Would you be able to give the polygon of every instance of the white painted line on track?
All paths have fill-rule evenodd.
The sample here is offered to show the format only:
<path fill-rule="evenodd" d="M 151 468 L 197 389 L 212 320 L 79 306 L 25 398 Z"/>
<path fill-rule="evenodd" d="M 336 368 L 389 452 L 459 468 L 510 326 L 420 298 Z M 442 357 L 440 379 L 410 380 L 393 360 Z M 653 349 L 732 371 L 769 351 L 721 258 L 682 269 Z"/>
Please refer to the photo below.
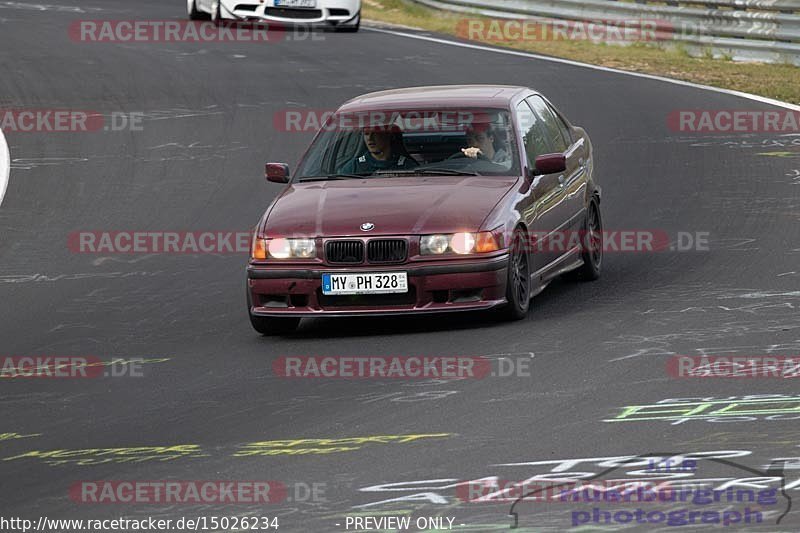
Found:
<path fill-rule="evenodd" d="M 428 36 L 408 33 L 397 31 L 370 27 L 365 29 L 375 32 L 459 47 L 498 53 L 553 62 L 612 73 L 648 79 L 704 90 L 735 96 L 800 112 L 800 105 L 798 105 L 740 91 L 726 89 L 649 74 L 621 70 L 613 68 L 583 63 L 566 59 L 544 56 L 532 53 L 455 41 Z"/>
<path fill-rule="evenodd" d="M 4 136 L 1 129 L 0 131 L 0 204 L 1 206 L 6 191 L 10 175 L 10 152 Z"/>

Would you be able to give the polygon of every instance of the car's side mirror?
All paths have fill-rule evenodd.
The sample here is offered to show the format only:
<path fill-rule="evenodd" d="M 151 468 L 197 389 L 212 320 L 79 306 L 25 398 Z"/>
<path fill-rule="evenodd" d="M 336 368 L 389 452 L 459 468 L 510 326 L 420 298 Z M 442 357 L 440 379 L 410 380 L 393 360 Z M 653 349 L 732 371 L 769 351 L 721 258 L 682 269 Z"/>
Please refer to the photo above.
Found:
<path fill-rule="evenodd" d="M 289 179 L 289 166 L 285 163 L 266 163 L 265 168 L 265 176 L 268 182 L 283 183 L 288 183 Z"/>
<path fill-rule="evenodd" d="M 566 170 L 566 158 L 564 154 L 560 153 L 553 153 L 551 154 L 544 154 L 537 157 L 536 156 L 535 163 L 534 175 L 551 174 L 562 172 Z"/>

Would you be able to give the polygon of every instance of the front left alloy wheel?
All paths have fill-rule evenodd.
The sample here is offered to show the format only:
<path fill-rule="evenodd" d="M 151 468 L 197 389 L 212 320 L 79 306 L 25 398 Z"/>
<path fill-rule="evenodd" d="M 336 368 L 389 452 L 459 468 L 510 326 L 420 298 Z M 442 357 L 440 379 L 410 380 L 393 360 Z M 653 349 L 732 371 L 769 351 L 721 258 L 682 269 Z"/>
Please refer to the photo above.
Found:
<path fill-rule="evenodd" d="M 506 291 L 507 305 L 501 310 L 506 320 L 521 320 L 527 315 L 530 305 L 530 271 L 529 256 L 527 252 L 525 232 L 518 228 L 514 232 L 510 249 Z"/>

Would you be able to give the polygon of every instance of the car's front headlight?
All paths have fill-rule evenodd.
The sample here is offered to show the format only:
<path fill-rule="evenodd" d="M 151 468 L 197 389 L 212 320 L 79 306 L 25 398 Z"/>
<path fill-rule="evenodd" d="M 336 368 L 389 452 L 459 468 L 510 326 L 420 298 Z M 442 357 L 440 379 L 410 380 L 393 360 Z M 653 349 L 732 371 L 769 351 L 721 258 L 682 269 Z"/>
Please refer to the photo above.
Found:
<path fill-rule="evenodd" d="M 492 232 L 488 232 L 425 235 L 420 238 L 420 253 L 423 255 L 439 255 L 447 253 L 464 254 L 493 252 L 500 249 L 497 239 Z"/>
<path fill-rule="evenodd" d="M 302 238 L 285 238 L 263 239 L 255 237 L 253 241 L 251 257 L 254 259 L 263 260 L 270 258 L 279 259 L 300 258 L 304 259 L 316 257 L 316 245 L 314 239 Z"/>

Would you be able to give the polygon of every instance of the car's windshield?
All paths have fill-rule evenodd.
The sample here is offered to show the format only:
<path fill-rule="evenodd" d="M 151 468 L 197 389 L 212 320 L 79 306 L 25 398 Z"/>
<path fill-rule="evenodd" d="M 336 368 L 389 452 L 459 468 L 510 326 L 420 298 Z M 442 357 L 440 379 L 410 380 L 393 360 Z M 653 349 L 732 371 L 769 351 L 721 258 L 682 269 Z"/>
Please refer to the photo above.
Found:
<path fill-rule="evenodd" d="M 302 162 L 295 178 L 301 181 L 371 177 L 451 175 L 512 175 L 520 172 L 510 113 L 500 109 L 469 108 L 465 109 L 416 109 L 335 114 L 327 121 Z"/>

